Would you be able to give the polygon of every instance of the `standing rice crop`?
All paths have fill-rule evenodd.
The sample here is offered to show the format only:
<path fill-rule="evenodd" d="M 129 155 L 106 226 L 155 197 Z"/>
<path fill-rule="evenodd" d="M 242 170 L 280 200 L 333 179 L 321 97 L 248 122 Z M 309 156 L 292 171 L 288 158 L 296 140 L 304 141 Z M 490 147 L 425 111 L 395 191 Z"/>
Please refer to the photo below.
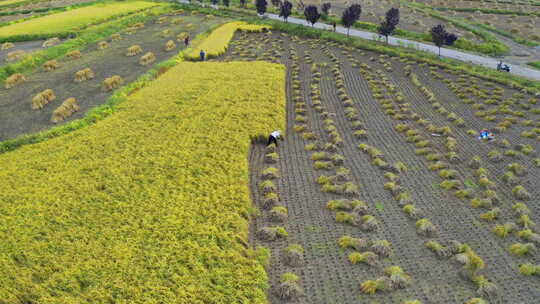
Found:
<path fill-rule="evenodd" d="M 53 303 L 68 300 L 74 303 L 83 303 L 89 299 L 98 303 L 106 303 L 112 298 L 119 302 L 155 303 L 157 297 L 164 303 L 266 303 L 267 277 L 263 265 L 246 246 L 250 223 L 241 215 L 249 213 L 250 207 L 248 155 L 252 139 L 285 126 L 285 70 L 283 66 L 261 62 L 206 63 L 182 63 L 170 69 L 144 88 L 131 95 L 114 114 L 96 124 L 0 156 L 0 214 L 11 214 L 3 218 L 0 238 L 7 246 L 0 246 L 0 258 L 3 272 L 2 289 L 11 291 L 3 294 L 2 300 L 8 303 L 20 302 L 20 296 L 31 290 L 32 300 L 37 303 Z M 21 268 L 16 260 L 26 264 Z M 80 288 L 81 284 L 92 288 Z"/>

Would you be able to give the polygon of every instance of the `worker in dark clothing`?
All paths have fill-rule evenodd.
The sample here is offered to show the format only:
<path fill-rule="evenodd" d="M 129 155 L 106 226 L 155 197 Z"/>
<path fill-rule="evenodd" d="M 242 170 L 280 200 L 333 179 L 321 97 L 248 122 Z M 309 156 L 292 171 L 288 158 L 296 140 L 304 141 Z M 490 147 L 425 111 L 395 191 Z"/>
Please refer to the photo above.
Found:
<path fill-rule="evenodd" d="M 269 135 L 267 146 L 273 143 L 277 146 L 278 146 L 277 140 L 280 139 L 281 139 L 281 131 L 278 130 L 273 132 Z"/>
<path fill-rule="evenodd" d="M 200 53 L 200 57 L 201 61 L 205 61 L 205 58 L 206 54 L 204 50 L 201 50 Z"/>

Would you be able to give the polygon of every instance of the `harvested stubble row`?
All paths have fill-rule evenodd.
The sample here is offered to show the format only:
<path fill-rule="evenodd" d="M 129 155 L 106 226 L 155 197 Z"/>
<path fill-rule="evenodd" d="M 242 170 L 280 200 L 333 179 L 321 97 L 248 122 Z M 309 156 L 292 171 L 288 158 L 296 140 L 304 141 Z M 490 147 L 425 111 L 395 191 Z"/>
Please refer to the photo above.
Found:
<path fill-rule="evenodd" d="M 115 114 L 100 123 L 45 142 L 20 148 L 14 152 L 0 155 L 2 188 L 0 192 L 0 208 L 5 215 L 1 238 L 12 246 L 1 248 L 0 264 L 6 275 L 2 277 L 2 286 L 11 292 L 2 294 L 3 301 L 16 302 L 31 290 L 35 302 L 70 301 L 80 303 L 89 297 L 98 302 L 107 302 L 112 296 L 118 301 L 145 303 L 155 301 L 157 294 L 163 302 L 200 303 L 265 303 L 266 274 L 262 266 L 244 245 L 248 231 L 247 220 L 250 208 L 247 155 L 250 145 L 250 139 L 284 126 L 284 67 L 277 65 L 259 62 L 255 63 L 181 63 L 162 75 L 147 87 L 130 96 Z M 52 246 L 43 247 L 35 233 L 46 237 Z M 65 289 L 80 284 L 81 278 L 90 289 Z M 24 259 L 26 267 L 15 267 L 14 260 Z M 37 274 L 42 280 L 33 280 Z M 130 290 L 122 294 L 117 290 Z M 25 191 L 30 188 L 40 191 Z"/>

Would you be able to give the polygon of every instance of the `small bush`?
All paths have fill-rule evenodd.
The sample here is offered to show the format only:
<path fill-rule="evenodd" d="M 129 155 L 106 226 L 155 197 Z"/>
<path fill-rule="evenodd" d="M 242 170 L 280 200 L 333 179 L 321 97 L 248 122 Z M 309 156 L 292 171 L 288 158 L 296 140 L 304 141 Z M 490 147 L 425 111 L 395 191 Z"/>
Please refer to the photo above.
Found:
<path fill-rule="evenodd" d="M 56 99 L 56 97 L 52 89 L 47 89 L 37 94 L 32 100 L 32 109 L 34 110 L 41 109 L 47 104 L 52 101 Z"/>
<path fill-rule="evenodd" d="M 78 83 L 88 80 L 92 79 L 94 78 L 94 74 L 92 70 L 90 68 L 86 68 L 82 70 L 76 72 L 75 75 L 74 81 Z"/>
<path fill-rule="evenodd" d="M 481 160 L 479 156 L 475 156 L 469 161 L 468 166 L 473 169 L 477 169 L 480 168 L 481 164 Z"/>
<path fill-rule="evenodd" d="M 530 214 L 530 211 L 528 207 L 522 202 L 516 202 L 512 207 L 512 208 L 519 216 L 526 215 Z"/>
<path fill-rule="evenodd" d="M 265 156 L 265 162 L 270 164 L 274 164 L 278 162 L 279 161 L 279 157 L 278 153 L 274 152 L 270 153 L 267 153 Z"/>
<path fill-rule="evenodd" d="M 50 61 L 46 61 L 43 65 L 43 68 L 47 71 L 51 71 L 57 69 L 59 66 L 59 64 L 57 60 L 48 60 Z"/>
<path fill-rule="evenodd" d="M 450 256 L 451 254 L 449 250 L 438 242 L 433 240 L 429 241 L 428 240 L 425 244 L 426 247 L 432 251 L 440 258 L 446 258 Z"/>
<path fill-rule="evenodd" d="M 288 216 L 288 211 L 286 207 L 282 206 L 275 206 L 269 211 L 269 215 L 270 221 L 275 222 L 284 222 L 287 220 Z"/>
<path fill-rule="evenodd" d="M 536 252 L 536 246 L 532 243 L 514 243 L 516 244 L 512 244 L 509 248 L 509 252 L 514 255 L 520 256 L 532 254 Z"/>
<path fill-rule="evenodd" d="M 258 238 L 264 241 L 274 241 L 280 239 L 285 238 L 289 235 L 288 234 L 284 227 L 279 226 L 275 226 L 273 227 L 264 227 L 257 231 L 257 234 Z"/>
<path fill-rule="evenodd" d="M 135 56 L 141 53 L 142 52 L 142 48 L 138 45 L 133 45 L 127 49 L 126 56 L 131 57 L 131 56 Z"/>
<path fill-rule="evenodd" d="M 271 192 L 275 192 L 276 191 L 276 187 L 273 181 L 269 180 L 264 180 L 259 186 L 260 190 L 262 191 L 263 195 L 265 195 Z"/>
<path fill-rule="evenodd" d="M 54 38 L 47 39 L 47 40 L 43 42 L 42 46 L 43 48 L 47 48 L 55 45 L 59 43 L 60 41 L 61 40 L 57 37 L 52 37 Z"/>
<path fill-rule="evenodd" d="M 264 179 L 275 179 L 279 178 L 279 169 L 278 169 L 274 167 L 268 167 L 263 171 L 261 176 L 263 180 Z"/>
<path fill-rule="evenodd" d="M 429 236 L 427 237 L 434 235 L 436 232 L 436 228 L 428 219 L 424 218 L 417 221 L 415 225 L 418 234 L 424 236 Z"/>
<path fill-rule="evenodd" d="M 329 170 L 333 168 L 333 163 L 328 161 L 315 161 L 314 166 L 315 169 L 318 170 Z"/>
<path fill-rule="evenodd" d="M 390 288 L 395 289 L 400 289 L 404 288 L 408 285 L 410 284 L 411 279 L 409 275 L 405 273 L 401 267 L 397 266 L 390 266 L 385 269 L 385 274 L 389 277 L 390 281 Z"/>
<path fill-rule="evenodd" d="M 263 209 L 270 209 L 278 203 L 279 198 L 277 193 L 275 192 L 270 192 L 266 194 L 265 193 L 263 200 Z"/>
<path fill-rule="evenodd" d="M 348 259 L 350 263 L 354 265 L 360 263 L 364 263 L 373 266 L 378 264 L 378 257 L 375 253 L 368 251 L 362 253 L 358 252 L 354 252 L 350 254 L 349 253 Z"/>
<path fill-rule="evenodd" d="M 439 184 L 440 187 L 446 190 L 459 189 L 459 188 L 461 185 L 461 183 L 457 180 L 445 180 Z"/>
<path fill-rule="evenodd" d="M 522 165 L 518 163 L 512 163 L 507 166 L 507 169 L 511 172 L 518 176 L 523 176 L 527 174 L 528 173 L 526 168 Z"/>
<path fill-rule="evenodd" d="M 375 217 L 371 215 L 365 215 L 361 217 L 361 219 L 360 223 L 358 223 L 362 231 L 373 231 L 377 229 L 379 224 Z"/>
<path fill-rule="evenodd" d="M 531 276 L 533 275 L 540 276 L 540 265 L 535 265 L 530 263 L 520 264 L 519 269 L 520 273 L 527 276 Z"/>
<path fill-rule="evenodd" d="M 51 122 L 56 123 L 64 120 L 75 112 L 79 111 L 79 107 L 75 98 L 72 97 L 65 100 L 60 107 L 57 108 L 53 113 L 51 118 Z"/>
<path fill-rule="evenodd" d="M 493 221 L 499 217 L 500 213 L 501 212 L 499 208 L 493 208 L 493 209 L 487 212 L 480 215 L 480 218 L 487 221 Z"/>
<path fill-rule="evenodd" d="M 491 282 L 486 278 L 482 275 L 477 275 L 479 276 L 474 276 L 472 277 L 472 281 L 476 284 L 477 288 L 477 293 L 482 296 L 490 298 L 490 297 L 494 297 L 497 293 L 498 292 L 498 288 L 495 284 Z"/>
<path fill-rule="evenodd" d="M 283 257 L 283 262 L 287 265 L 293 267 L 298 267 L 304 265 L 304 249 L 301 245 L 297 244 L 291 244 L 283 250 L 282 259 Z"/>
<path fill-rule="evenodd" d="M 155 56 L 152 52 L 148 52 L 140 58 L 139 63 L 139 64 L 144 66 L 152 63 L 156 60 Z"/>
<path fill-rule="evenodd" d="M 349 248 L 356 250 L 363 250 L 368 248 L 369 246 L 369 242 L 363 239 L 355 238 L 346 235 L 341 237 L 338 242 L 339 246 L 344 249 Z"/>
<path fill-rule="evenodd" d="M 175 49 L 176 47 L 176 45 L 173 40 L 169 40 L 165 45 L 164 49 L 166 50 L 164 51 L 171 51 Z"/>
<path fill-rule="evenodd" d="M 530 193 L 522 186 L 520 184 L 512 189 L 512 193 L 516 199 L 523 200 L 529 200 L 531 197 Z"/>
<path fill-rule="evenodd" d="M 8 89 L 9 89 L 27 80 L 25 76 L 24 75 L 20 73 L 17 73 L 12 75 L 5 80 L 5 88 Z"/>
<path fill-rule="evenodd" d="M 117 75 L 115 75 L 113 76 L 105 79 L 102 84 L 102 91 L 107 92 L 111 91 L 118 88 L 123 84 L 123 78 Z"/>
<path fill-rule="evenodd" d="M 67 57 L 71 59 L 78 59 L 82 58 L 82 53 L 78 50 L 73 50 L 75 51 L 71 51 L 66 54 Z"/>
<path fill-rule="evenodd" d="M 536 222 L 535 224 L 530 218 L 529 215 L 525 214 L 526 215 L 521 215 L 518 219 L 518 224 L 522 226 L 522 227 L 526 229 L 530 229 L 536 226 Z"/>
<path fill-rule="evenodd" d="M 504 238 L 506 237 L 515 230 L 517 226 L 513 223 L 512 222 L 508 222 L 501 225 L 496 225 L 493 230 L 494 233 L 499 237 Z"/>
<path fill-rule="evenodd" d="M 276 289 L 276 294 L 278 298 L 284 301 L 293 301 L 303 296 L 304 292 L 302 288 L 298 285 L 299 277 L 293 273 L 286 273 L 282 275 L 280 284 Z"/>
<path fill-rule="evenodd" d="M 377 241 L 373 241 L 370 247 L 371 251 L 382 257 L 389 257 L 392 251 L 390 242 L 386 240 L 375 240 Z"/>
<path fill-rule="evenodd" d="M 105 49 L 109 47 L 109 44 L 105 41 L 100 41 L 98 44 L 98 49 L 101 50 Z"/>
<path fill-rule="evenodd" d="M 0 50 L 7 50 L 13 48 L 15 45 L 13 43 L 9 42 L 4 42 L 6 43 L 2 43 L 0 47 Z"/>
<path fill-rule="evenodd" d="M 360 288 L 362 293 L 369 294 L 374 294 L 379 291 L 383 291 L 389 288 L 388 283 L 388 281 L 384 278 L 378 278 L 380 279 L 372 280 L 368 280 L 361 283 Z"/>
<path fill-rule="evenodd" d="M 26 56 L 26 52 L 22 50 L 16 50 L 18 51 L 13 51 L 8 53 L 5 60 L 8 62 L 14 62 L 22 59 Z"/>

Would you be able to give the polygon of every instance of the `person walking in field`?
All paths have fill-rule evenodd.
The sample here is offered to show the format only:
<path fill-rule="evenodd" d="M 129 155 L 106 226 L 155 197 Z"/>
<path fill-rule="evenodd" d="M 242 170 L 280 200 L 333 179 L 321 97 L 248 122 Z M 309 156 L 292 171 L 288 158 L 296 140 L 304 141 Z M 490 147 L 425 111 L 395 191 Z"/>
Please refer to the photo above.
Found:
<path fill-rule="evenodd" d="M 273 132 L 269 135 L 267 146 L 273 143 L 277 146 L 278 146 L 278 142 L 277 141 L 278 139 L 282 139 L 281 135 L 281 131 L 279 130 L 277 130 Z"/>
<path fill-rule="evenodd" d="M 336 24 L 335 20 L 332 24 L 333 30 L 333 32 L 336 32 Z"/>
<path fill-rule="evenodd" d="M 206 54 L 204 50 L 201 50 L 200 53 L 200 57 L 201 61 L 205 61 L 205 56 Z"/>
<path fill-rule="evenodd" d="M 185 46 L 187 47 L 189 44 L 189 38 L 190 40 L 189 36 L 189 35 L 185 37 L 184 42 Z"/>

